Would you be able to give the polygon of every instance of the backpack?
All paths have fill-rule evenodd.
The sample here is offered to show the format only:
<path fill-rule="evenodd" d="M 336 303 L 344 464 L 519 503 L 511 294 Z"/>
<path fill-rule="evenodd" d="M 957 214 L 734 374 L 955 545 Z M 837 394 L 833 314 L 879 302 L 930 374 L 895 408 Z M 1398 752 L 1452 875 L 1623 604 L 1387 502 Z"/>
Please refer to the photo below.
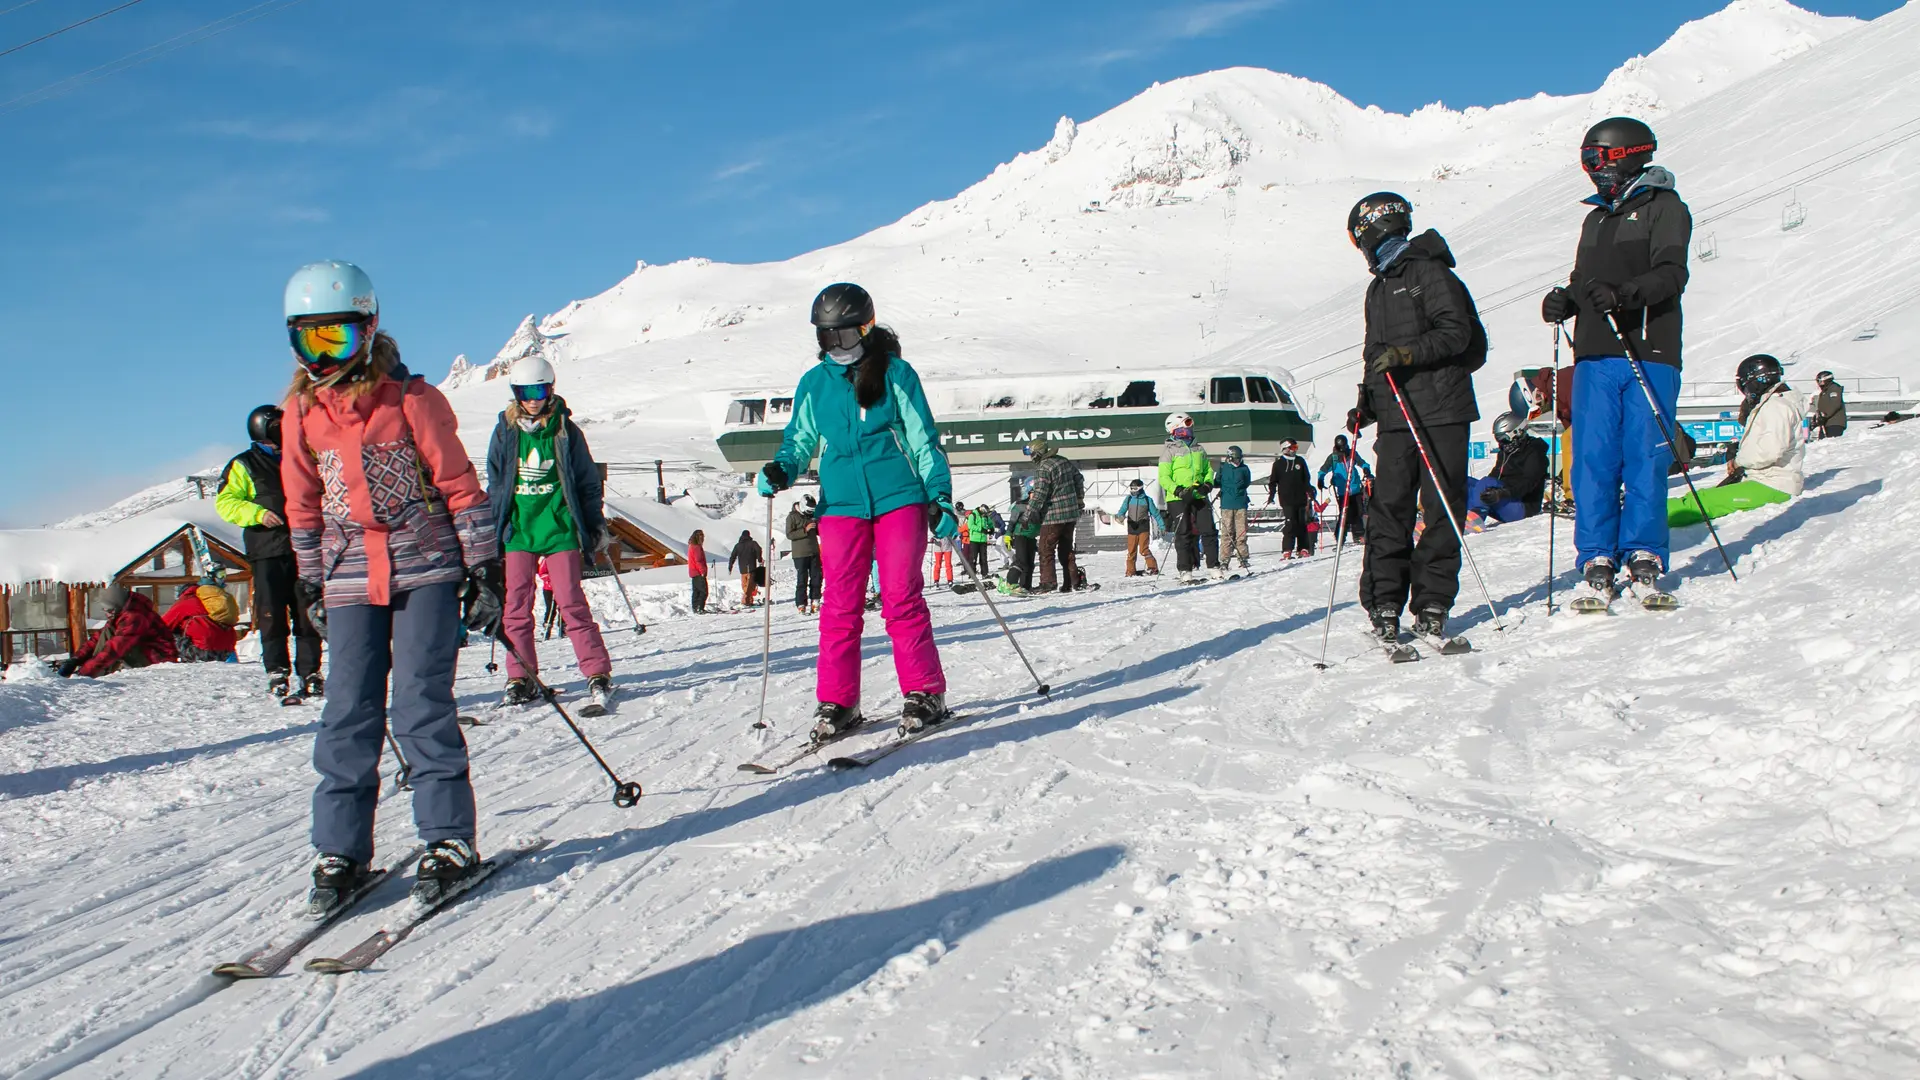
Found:
<path fill-rule="evenodd" d="M 234 627 L 240 620 L 240 609 L 233 596 L 221 587 L 210 585 L 203 585 L 196 588 L 196 595 L 211 620 L 224 627 Z"/>

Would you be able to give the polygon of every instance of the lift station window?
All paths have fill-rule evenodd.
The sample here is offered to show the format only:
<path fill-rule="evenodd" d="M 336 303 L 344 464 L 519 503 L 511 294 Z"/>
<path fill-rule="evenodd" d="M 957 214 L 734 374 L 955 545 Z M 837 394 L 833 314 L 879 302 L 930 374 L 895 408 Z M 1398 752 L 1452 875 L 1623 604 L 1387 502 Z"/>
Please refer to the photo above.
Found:
<path fill-rule="evenodd" d="M 728 408 L 726 423 L 730 425 L 739 425 L 758 424 L 764 422 L 767 404 L 766 399 L 735 399 Z"/>
<path fill-rule="evenodd" d="M 1159 405 L 1154 381 L 1130 381 L 1118 399 L 1118 405 L 1123 408 L 1138 407 L 1154 407 Z"/>
<path fill-rule="evenodd" d="M 1211 381 L 1210 401 L 1214 404 L 1241 404 L 1246 402 L 1246 396 L 1241 377 L 1214 377 Z"/>
<path fill-rule="evenodd" d="M 1280 404 L 1283 400 L 1272 381 L 1266 377 L 1251 376 L 1246 378 L 1246 387 L 1249 401 L 1262 404 Z"/>

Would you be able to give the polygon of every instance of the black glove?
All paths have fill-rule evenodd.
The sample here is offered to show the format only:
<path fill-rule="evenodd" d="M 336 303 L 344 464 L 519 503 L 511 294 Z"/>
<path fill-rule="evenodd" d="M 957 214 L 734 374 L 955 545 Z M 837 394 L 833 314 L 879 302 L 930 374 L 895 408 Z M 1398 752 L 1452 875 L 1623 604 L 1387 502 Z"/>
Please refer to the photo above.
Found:
<path fill-rule="evenodd" d="M 1724 487 L 1743 482 L 1745 479 L 1744 469 L 1734 466 L 1728 473 L 1726 477 L 1714 486 L 1719 487 Z"/>
<path fill-rule="evenodd" d="M 1367 368 L 1370 374 L 1379 375 L 1391 369 L 1409 366 L 1414 363 L 1414 354 L 1411 348 L 1403 346 L 1390 346 L 1381 350 L 1368 360 Z"/>
<path fill-rule="evenodd" d="M 1541 308 L 1543 320 L 1548 323 L 1560 323 L 1578 314 L 1578 306 L 1572 294 L 1564 286 L 1556 286 L 1544 296 Z"/>
<path fill-rule="evenodd" d="M 1637 310 L 1645 306 L 1637 283 L 1630 279 L 1619 286 L 1616 291 L 1619 305 L 1621 310 Z"/>
<path fill-rule="evenodd" d="M 1602 313 L 1606 313 L 1621 310 L 1622 304 L 1619 291 L 1612 284 L 1594 279 L 1590 279 L 1585 282 L 1583 293 L 1590 307 Z"/>
<path fill-rule="evenodd" d="M 781 465 L 777 462 L 770 462 L 762 468 L 762 475 L 766 483 L 776 493 L 792 487 L 792 480 Z"/>
<path fill-rule="evenodd" d="M 1194 491 L 1200 499 L 1208 498 L 1214 489 L 1214 485 L 1207 483 L 1202 483 L 1195 488 Z"/>
<path fill-rule="evenodd" d="M 461 619 L 470 630 L 497 637 L 500 620 L 504 609 L 505 593 L 504 570 L 502 562 L 492 558 L 468 569 L 461 596 L 462 606 Z"/>
<path fill-rule="evenodd" d="M 327 621 L 323 585 L 303 579 L 297 579 L 295 585 L 295 594 L 297 606 L 304 610 L 308 622 L 318 636 L 324 641 L 327 635 Z"/>
<path fill-rule="evenodd" d="M 55 669 L 55 673 L 62 678 L 71 678 L 81 665 L 81 660 L 70 657 L 60 662 Z"/>
<path fill-rule="evenodd" d="M 1357 405 L 1347 413 L 1346 431 L 1356 436 L 1364 428 L 1374 423 L 1376 418 L 1372 414 L 1366 389 L 1363 384 L 1360 388 Z"/>
<path fill-rule="evenodd" d="M 1493 486 L 1483 490 L 1481 497 L 1482 504 L 1490 508 L 1498 503 L 1506 501 L 1512 497 L 1505 487 Z"/>

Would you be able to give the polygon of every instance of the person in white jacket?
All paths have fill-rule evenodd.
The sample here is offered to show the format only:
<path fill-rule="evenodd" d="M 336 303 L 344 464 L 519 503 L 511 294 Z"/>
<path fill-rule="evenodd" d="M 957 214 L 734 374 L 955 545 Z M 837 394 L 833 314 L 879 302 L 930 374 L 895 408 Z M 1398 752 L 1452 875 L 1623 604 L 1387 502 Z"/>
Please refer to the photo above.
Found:
<path fill-rule="evenodd" d="M 1804 491 L 1805 422 L 1807 413 L 1805 401 L 1785 384 L 1781 364 L 1771 355 L 1757 354 L 1741 361 L 1735 380 L 1744 396 L 1740 417 L 1744 427 L 1741 441 L 1728 463 L 1728 476 L 1721 484 L 1700 494 L 1698 503 L 1690 496 L 1669 500 L 1669 527 L 1678 527 L 1748 509 L 1789 501 Z"/>

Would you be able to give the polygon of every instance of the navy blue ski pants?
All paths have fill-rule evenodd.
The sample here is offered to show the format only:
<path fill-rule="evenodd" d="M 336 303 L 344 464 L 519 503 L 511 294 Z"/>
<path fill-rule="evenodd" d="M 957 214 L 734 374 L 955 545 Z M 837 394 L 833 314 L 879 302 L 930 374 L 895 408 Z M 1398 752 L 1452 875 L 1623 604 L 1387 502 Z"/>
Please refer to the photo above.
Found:
<path fill-rule="evenodd" d="M 1669 466 L 1675 461 L 1627 357 L 1581 357 L 1574 368 L 1572 415 L 1573 460 L 1571 481 L 1576 508 L 1574 521 L 1578 566 L 1583 567 L 1595 557 L 1606 556 L 1618 567 L 1634 551 L 1646 550 L 1658 556 L 1663 567 L 1668 566 L 1669 540 L 1667 509 Z M 1680 370 L 1666 364 L 1642 364 L 1642 370 L 1668 424 L 1672 423 L 1681 380 Z"/>
<path fill-rule="evenodd" d="M 458 582 L 420 587 L 394 596 L 390 605 L 329 606 L 327 615 L 330 668 L 326 702 L 315 746 L 313 765 L 322 778 L 313 795 L 312 842 L 316 849 L 367 863 L 373 856 L 375 810 L 380 786 L 379 768 L 389 723 L 410 767 L 415 822 L 422 841 L 476 837 L 476 810 L 465 740 L 459 726 L 453 689 L 459 637 Z M 391 675 L 391 710 L 387 705 Z"/>

